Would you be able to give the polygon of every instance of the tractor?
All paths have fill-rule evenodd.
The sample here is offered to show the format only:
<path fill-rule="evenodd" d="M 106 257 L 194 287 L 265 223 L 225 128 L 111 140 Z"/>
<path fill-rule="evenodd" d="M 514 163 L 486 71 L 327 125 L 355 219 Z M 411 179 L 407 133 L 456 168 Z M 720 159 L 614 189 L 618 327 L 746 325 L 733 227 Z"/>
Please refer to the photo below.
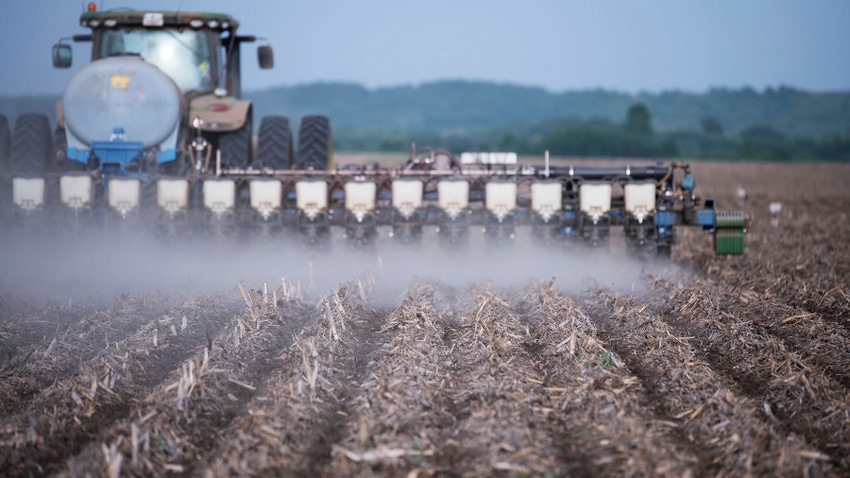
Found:
<path fill-rule="evenodd" d="M 333 165 L 332 135 L 328 118 L 320 115 L 304 116 L 299 127 L 298 150 L 293 152 L 292 128 L 286 116 L 270 116 L 261 118 L 256 139 L 253 134 L 254 120 L 251 102 L 242 99 L 241 76 L 242 45 L 259 40 L 254 36 L 237 34 L 238 21 L 226 14 L 117 9 L 98 11 L 92 1 L 80 18 L 80 24 L 92 32 L 63 39 L 53 46 L 52 58 L 55 68 L 69 68 L 72 63 L 72 48 L 66 41 L 91 43 L 91 62 L 77 71 L 69 80 L 57 108 L 57 125 L 52 129 L 46 114 L 20 114 L 10 136 L 8 124 L 0 124 L 0 154 L 12 195 L 12 222 L 38 228 L 54 220 L 81 228 L 89 227 L 85 219 L 116 224 L 153 220 L 168 232 L 202 221 L 220 233 L 234 227 L 237 217 L 214 213 L 223 206 L 216 194 L 228 194 L 228 185 L 206 184 L 207 200 L 214 207 L 203 209 L 204 187 L 197 178 L 222 169 L 327 169 Z M 271 69 L 274 63 L 271 45 L 263 44 L 256 49 L 260 68 Z M 234 187 L 233 202 L 247 202 L 251 192 Z"/>

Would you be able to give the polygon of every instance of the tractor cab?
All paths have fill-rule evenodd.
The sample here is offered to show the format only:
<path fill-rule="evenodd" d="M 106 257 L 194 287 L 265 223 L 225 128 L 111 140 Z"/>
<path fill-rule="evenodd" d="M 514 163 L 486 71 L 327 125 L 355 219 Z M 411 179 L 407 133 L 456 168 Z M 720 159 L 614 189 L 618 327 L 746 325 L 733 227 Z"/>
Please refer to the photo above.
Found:
<path fill-rule="evenodd" d="M 137 56 L 157 67 L 172 78 L 182 91 L 211 91 L 216 88 L 225 88 L 229 94 L 237 98 L 241 96 L 239 43 L 256 41 L 255 36 L 236 36 L 238 22 L 229 15 L 213 13 L 117 10 L 97 11 L 94 4 L 90 2 L 88 10 L 79 17 L 81 26 L 92 29 L 92 34 L 72 36 L 74 42 L 92 41 L 91 61 L 116 56 Z M 61 41 L 53 47 L 53 65 L 58 68 L 68 68 L 72 62 L 71 47 Z M 270 46 L 264 45 L 258 48 L 258 59 L 261 69 L 273 68 L 273 54 Z"/>
<path fill-rule="evenodd" d="M 57 146 L 57 154 L 70 169 L 98 170 L 119 175 L 146 173 L 168 162 L 167 170 L 178 172 L 195 162 L 221 151 L 226 164 L 241 167 L 250 161 L 251 106 L 249 102 L 241 100 L 240 43 L 256 41 L 254 36 L 237 36 L 238 22 L 228 14 L 118 9 L 99 11 L 92 2 L 80 18 L 80 25 L 92 29 L 90 34 L 73 36 L 73 42 L 91 42 L 91 63 L 76 72 L 67 85 L 59 109 L 59 124 L 56 135 L 66 144 Z M 62 39 L 53 49 L 53 65 L 65 69 L 72 64 L 71 48 Z M 262 46 L 257 50 L 261 68 L 272 68 L 273 58 L 270 46 Z"/>

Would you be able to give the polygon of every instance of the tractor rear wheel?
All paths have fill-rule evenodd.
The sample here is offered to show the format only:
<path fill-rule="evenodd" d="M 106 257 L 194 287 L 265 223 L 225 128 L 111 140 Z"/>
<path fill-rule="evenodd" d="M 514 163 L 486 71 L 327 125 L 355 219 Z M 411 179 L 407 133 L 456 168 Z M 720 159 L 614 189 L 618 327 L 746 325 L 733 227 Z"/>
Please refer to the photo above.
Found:
<path fill-rule="evenodd" d="M 46 115 L 40 114 L 21 114 L 17 119 L 12 139 L 10 168 L 12 176 L 26 176 L 43 177 L 50 171 L 53 163 L 53 146 L 52 135 L 49 121 Z"/>
<path fill-rule="evenodd" d="M 3 115 L 0 115 L 0 176 L 7 174 L 9 172 L 10 164 L 9 164 L 11 152 L 11 135 L 7 118 Z"/>
<path fill-rule="evenodd" d="M 251 163 L 252 141 L 252 125 L 251 112 L 249 111 L 248 116 L 242 127 L 234 131 L 224 133 L 220 135 L 218 144 L 221 155 L 222 166 L 229 168 L 245 168 Z"/>
<path fill-rule="evenodd" d="M 331 129 L 328 117 L 321 115 L 310 115 L 302 118 L 299 130 L 297 160 L 295 165 L 297 169 L 329 169 L 333 167 L 333 146 Z"/>
<path fill-rule="evenodd" d="M 267 167 L 273 169 L 289 169 L 292 165 L 292 156 L 293 152 L 292 141 L 292 132 L 288 118 L 284 116 L 268 116 L 262 118 L 258 136 L 258 148 L 255 162 L 261 167 Z"/>

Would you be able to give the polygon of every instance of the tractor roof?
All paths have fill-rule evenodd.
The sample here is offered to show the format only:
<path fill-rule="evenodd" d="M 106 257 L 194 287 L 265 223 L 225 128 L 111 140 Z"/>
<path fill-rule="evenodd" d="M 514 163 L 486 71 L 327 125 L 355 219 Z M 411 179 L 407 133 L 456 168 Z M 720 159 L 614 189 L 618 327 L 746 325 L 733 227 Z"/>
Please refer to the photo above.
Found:
<path fill-rule="evenodd" d="M 238 26 L 238 22 L 229 15 L 216 13 L 197 12 L 145 10 L 114 9 L 110 10 L 84 12 L 80 18 L 81 26 L 89 28 L 128 26 L 159 27 L 186 27 L 198 29 L 203 28 L 215 30 L 235 30 Z"/>

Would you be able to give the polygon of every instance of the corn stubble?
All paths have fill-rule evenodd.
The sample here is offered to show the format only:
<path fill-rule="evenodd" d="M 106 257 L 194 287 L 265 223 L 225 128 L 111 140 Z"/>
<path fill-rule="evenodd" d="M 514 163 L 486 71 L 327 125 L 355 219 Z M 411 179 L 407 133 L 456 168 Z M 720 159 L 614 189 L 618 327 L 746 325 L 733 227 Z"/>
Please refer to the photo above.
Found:
<path fill-rule="evenodd" d="M 2 475 L 159 476 L 168 473 L 201 476 L 844 476 L 850 473 L 850 395 L 850 298 L 850 243 L 835 239 L 850 236 L 850 197 L 840 179 L 848 169 L 830 165 L 701 165 L 694 166 L 722 205 L 736 202 L 734 181 L 744 185 L 752 221 L 744 257 L 715 257 L 706 237 L 684 230 L 673 256 L 681 271 L 644 274 L 636 293 L 613 289 L 601 281 L 578 290 L 559 288 L 570 272 L 508 289 L 491 283 L 450 284 L 419 276 L 400 287 L 368 274 L 354 276 L 333 289 L 318 292 L 297 282 L 244 284 L 206 297 L 129 296 L 103 308 L 56 305 L 6 307 L 0 343 L 9 344 L 0 360 Z M 778 199 L 784 203 L 779 227 L 772 227 L 767 205 Z"/>

